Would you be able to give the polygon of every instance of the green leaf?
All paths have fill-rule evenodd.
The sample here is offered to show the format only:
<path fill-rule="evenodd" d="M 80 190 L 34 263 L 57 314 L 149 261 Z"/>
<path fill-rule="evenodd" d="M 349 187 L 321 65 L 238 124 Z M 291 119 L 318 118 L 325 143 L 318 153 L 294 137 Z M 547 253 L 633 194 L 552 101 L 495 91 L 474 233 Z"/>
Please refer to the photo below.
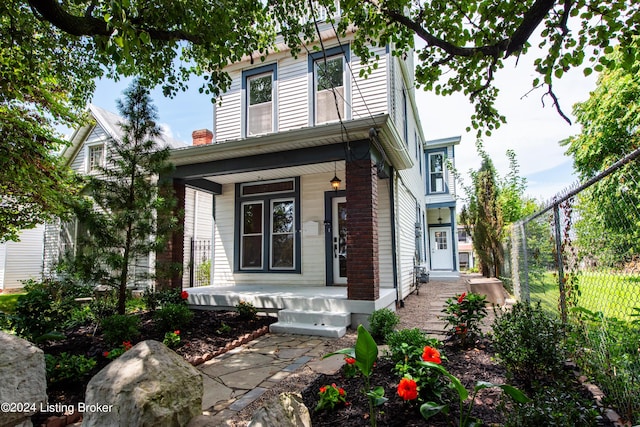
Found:
<path fill-rule="evenodd" d="M 433 369 L 439 372 L 448 378 L 451 382 L 458 394 L 462 402 L 468 398 L 468 392 L 462 384 L 459 379 L 451 374 L 444 368 L 440 365 L 430 362 L 418 362 L 419 364 L 428 368 Z"/>
<path fill-rule="evenodd" d="M 383 386 L 376 386 L 375 388 L 366 393 L 367 397 L 372 401 L 374 406 L 379 406 L 389 400 L 383 396 L 385 392 Z"/>
<path fill-rule="evenodd" d="M 357 330 L 358 334 L 355 347 L 355 353 L 356 365 L 363 374 L 368 377 L 371 375 L 374 363 L 376 362 L 378 354 L 377 344 L 368 331 L 361 325 L 359 325 Z"/>
<path fill-rule="evenodd" d="M 420 412 L 424 419 L 428 419 L 433 416 L 441 412 L 447 414 L 449 409 L 447 405 L 442 405 L 431 401 L 425 403 L 420 406 Z"/>
<path fill-rule="evenodd" d="M 508 385 L 501 385 L 483 381 L 478 381 L 474 388 L 474 392 L 478 392 L 480 390 L 488 388 L 500 388 L 506 394 L 514 400 L 519 403 L 526 403 L 531 400 L 521 391 L 515 387 Z"/>

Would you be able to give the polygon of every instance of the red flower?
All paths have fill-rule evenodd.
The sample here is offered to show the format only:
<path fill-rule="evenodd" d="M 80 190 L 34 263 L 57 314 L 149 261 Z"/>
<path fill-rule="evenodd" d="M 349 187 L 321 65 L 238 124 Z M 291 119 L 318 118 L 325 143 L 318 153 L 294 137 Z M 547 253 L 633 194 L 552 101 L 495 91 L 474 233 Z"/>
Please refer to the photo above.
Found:
<path fill-rule="evenodd" d="M 184 300 L 188 299 L 189 295 L 187 291 L 182 291 L 181 294 L 181 298 Z"/>
<path fill-rule="evenodd" d="M 322 388 L 321 386 L 319 390 L 320 392 L 321 393 L 325 393 L 326 391 L 326 386 L 322 386 Z"/>
<path fill-rule="evenodd" d="M 406 378 L 402 378 L 398 386 L 397 391 L 398 395 L 405 401 L 414 400 L 418 397 L 417 388 L 417 383 L 413 379 Z"/>
<path fill-rule="evenodd" d="M 125 351 L 131 349 L 132 345 L 130 342 L 131 341 L 123 341 L 122 345 Z"/>
<path fill-rule="evenodd" d="M 338 390 L 340 395 L 343 396 L 345 395 L 345 390 L 343 388 L 339 388 Z"/>
<path fill-rule="evenodd" d="M 344 359 L 347 364 L 351 365 L 356 363 L 356 359 L 351 357 L 345 357 L 345 359 Z"/>
<path fill-rule="evenodd" d="M 175 330 L 174 333 L 176 335 L 180 335 L 180 331 L 179 330 Z"/>
<path fill-rule="evenodd" d="M 425 362 L 430 362 L 438 364 L 441 364 L 441 359 L 440 354 L 438 350 L 434 348 L 429 346 L 425 346 L 422 358 Z"/>
<path fill-rule="evenodd" d="M 464 293 L 462 293 L 458 298 L 458 303 L 460 304 L 464 300 L 466 296 L 466 292 Z"/>
<path fill-rule="evenodd" d="M 103 357 L 105 357 L 105 358 L 109 356 L 109 352 L 108 351 L 104 351 L 103 353 Z"/>

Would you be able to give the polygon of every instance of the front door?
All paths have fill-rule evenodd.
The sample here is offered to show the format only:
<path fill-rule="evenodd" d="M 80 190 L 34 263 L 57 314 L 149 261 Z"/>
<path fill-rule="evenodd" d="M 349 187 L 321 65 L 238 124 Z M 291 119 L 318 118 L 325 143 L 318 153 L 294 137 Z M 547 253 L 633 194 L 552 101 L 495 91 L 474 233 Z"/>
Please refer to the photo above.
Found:
<path fill-rule="evenodd" d="M 453 243 L 451 239 L 451 229 L 448 227 L 432 227 L 430 230 L 431 270 L 452 270 L 453 266 L 452 255 L 452 249 Z"/>
<path fill-rule="evenodd" d="M 332 200 L 332 242 L 331 246 L 332 250 L 333 280 L 333 284 L 342 285 L 347 284 L 347 216 L 346 197 L 334 197 Z"/>

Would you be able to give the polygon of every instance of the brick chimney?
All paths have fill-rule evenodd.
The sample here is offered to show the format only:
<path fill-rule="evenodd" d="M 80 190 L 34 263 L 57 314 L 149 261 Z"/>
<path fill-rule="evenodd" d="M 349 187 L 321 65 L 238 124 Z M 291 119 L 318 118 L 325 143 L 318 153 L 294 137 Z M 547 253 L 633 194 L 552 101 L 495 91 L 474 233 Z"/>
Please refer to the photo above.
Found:
<path fill-rule="evenodd" d="M 192 132 L 192 146 L 206 145 L 211 144 L 213 140 L 213 134 L 210 130 L 206 129 L 199 129 L 201 130 L 196 130 Z"/>

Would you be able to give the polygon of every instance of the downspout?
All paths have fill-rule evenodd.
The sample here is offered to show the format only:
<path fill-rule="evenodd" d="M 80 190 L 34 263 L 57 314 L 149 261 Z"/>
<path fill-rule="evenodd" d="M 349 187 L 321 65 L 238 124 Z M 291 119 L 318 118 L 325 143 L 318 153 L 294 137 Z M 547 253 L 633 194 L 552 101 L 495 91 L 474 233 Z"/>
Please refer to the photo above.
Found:
<path fill-rule="evenodd" d="M 393 282 L 393 286 L 396 291 L 396 302 L 401 304 L 402 307 L 404 304 L 401 300 L 399 294 L 398 279 L 397 275 L 398 271 L 397 263 L 396 230 L 395 205 L 395 194 L 394 190 L 395 184 L 395 171 L 392 165 L 390 167 L 390 176 L 389 195 L 390 205 L 391 239 L 392 260 Z"/>

